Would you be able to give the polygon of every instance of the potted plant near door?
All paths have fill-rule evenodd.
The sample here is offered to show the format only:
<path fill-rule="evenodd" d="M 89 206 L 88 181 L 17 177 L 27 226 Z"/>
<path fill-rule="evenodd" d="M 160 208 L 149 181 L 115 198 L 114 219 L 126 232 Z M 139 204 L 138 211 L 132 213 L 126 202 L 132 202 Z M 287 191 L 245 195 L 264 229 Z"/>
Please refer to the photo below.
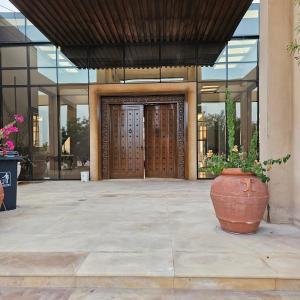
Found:
<path fill-rule="evenodd" d="M 18 132 L 18 128 L 16 127 L 16 123 L 22 123 L 24 120 L 23 116 L 19 115 L 14 115 L 14 120 L 2 128 L 0 128 L 0 211 L 4 205 L 4 209 L 12 209 L 16 208 L 16 199 L 17 177 L 17 162 L 19 161 L 19 157 L 17 151 L 13 151 L 15 146 L 13 141 L 9 139 L 10 135 Z"/>
<path fill-rule="evenodd" d="M 270 179 L 268 173 L 274 164 L 282 164 L 287 162 L 290 157 L 289 153 L 285 157 L 278 159 L 269 159 L 265 161 L 259 161 L 257 152 L 258 138 L 257 129 L 254 131 L 248 152 L 242 150 L 244 149 L 234 144 L 235 130 L 235 104 L 231 97 L 230 91 L 226 90 L 226 120 L 228 136 L 228 146 L 229 152 L 227 155 L 223 154 L 214 154 L 210 149 L 205 159 L 205 171 L 217 176 L 214 180 L 211 186 L 211 197 L 215 211 L 217 217 L 223 230 L 235 233 L 252 233 L 256 232 L 263 217 L 269 198 L 267 183 Z"/>

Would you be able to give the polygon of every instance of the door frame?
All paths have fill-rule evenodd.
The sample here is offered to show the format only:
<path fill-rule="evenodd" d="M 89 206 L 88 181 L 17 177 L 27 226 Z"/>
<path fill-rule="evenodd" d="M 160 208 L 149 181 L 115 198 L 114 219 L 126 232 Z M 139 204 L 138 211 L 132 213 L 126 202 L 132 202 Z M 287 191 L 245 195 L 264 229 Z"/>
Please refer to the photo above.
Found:
<path fill-rule="evenodd" d="M 177 158 L 178 176 L 177 178 L 181 179 L 185 179 L 185 148 L 184 125 L 184 100 L 185 96 L 180 94 L 173 95 L 147 95 L 125 96 L 103 96 L 101 100 L 101 129 L 102 151 L 102 157 L 100 158 L 102 161 L 102 179 L 110 179 L 110 123 L 110 105 L 118 105 L 135 104 L 139 105 L 156 104 L 168 104 L 173 103 L 177 105 Z"/>

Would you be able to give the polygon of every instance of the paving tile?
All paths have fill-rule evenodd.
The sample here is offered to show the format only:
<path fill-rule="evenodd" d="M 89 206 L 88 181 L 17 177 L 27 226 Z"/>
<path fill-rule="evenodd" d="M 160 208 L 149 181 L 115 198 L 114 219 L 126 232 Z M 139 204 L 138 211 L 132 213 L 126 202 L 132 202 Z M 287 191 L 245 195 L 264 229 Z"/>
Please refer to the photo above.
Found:
<path fill-rule="evenodd" d="M 25 255 L 21 264 L 20 258 L 10 259 L 10 267 L 7 263 L 0 265 L 0 274 L 12 272 L 19 274 L 25 269 L 30 274 L 36 274 L 37 270 L 45 274 L 65 273 L 72 274 L 81 260 L 74 257 L 74 265 L 68 260 L 60 267 L 48 267 L 39 260 L 39 254 L 46 256 L 49 252 L 60 253 L 61 257 L 53 260 L 58 261 L 70 253 L 89 253 L 87 269 L 82 271 L 94 273 L 133 274 L 143 275 L 148 274 L 169 274 L 175 260 L 175 273 L 193 279 L 193 284 L 197 286 L 195 276 L 234 276 L 261 277 L 266 276 L 288 278 L 292 276 L 298 278 L 299 263 L 300 229 L 291 225 L 262 223 L 256 235 L 232 235 L 222 231 L 215 216 L 209 194 L 211 181 L 159 180 L 112 180 L 83 183 L 76 181 L 45 182 L 37 184 L 20 185 L 18 189 L 18 210 L 0 213 L 0 263 L 7 254 Z M 288 286 L 292 281 L 278 281 L 277 285 Z M 102 265 L 107 266 L 112 261 L 117 263 L 111 263 L 110 268 L 102 270 Z M 297 281 L 292 284 L 295 290 L 298 285 Z M 99 263 L 93 263 L 93 256 Z M 98 253 L 103 253 L 100 259 Z M 117 269 L 118 262 L 121 267 Z"/>
<path fill-rule="evenodd" d="M 0 288 L 0 300 L 16 300 L 20 299 L 25 300 L 69 300 L 72 293 L 74 292 L 70 289 L 51 289 L 47 288 L 39 289 L 35 289 L 7 288 L 6 289 Z"/>
<path fill-rule="evenodd" d="M 159 251 L 140 252 L 132 253 L 123 253 L 113 252 L 109 253 L 101 252 L 95 252 L 90 254 L 78 270 L 77 275 L 82 276 L 123 276 L 174 276 L 172 252 L 167 250 L 168 251 Z"/>
<path fill-rule="evenodd" d="M 20 253 L 6 253 L 0 252 L 0 276 L 8 276 L 12 275 L 16 276 L 35 275 L 74 275 L 79 267 L 86 257 L 88 255 L 85 253 L 38 253 L 34 252 Z"/>
<path fill-rule="evenodd" d="M 279 278 L 300 279 L 300 254 L 293 254 L 287 253 L 279 255 L 278 253 L 274 254 L 272 253 L 267 256 L 263 257 L 264 262 L 274 270 L 278 277 Z"/>
<path fill-rule="evenodd" d="M 271 278 L 277 275 L 263 260 L 249 254 L 243 254 L 233 251 L 232 253 L 210 252 L 211 253 L 191 252 L 175 252 L 174 257 L 174 261 L 175 277 L 222 277 L 245 278 Z"/>

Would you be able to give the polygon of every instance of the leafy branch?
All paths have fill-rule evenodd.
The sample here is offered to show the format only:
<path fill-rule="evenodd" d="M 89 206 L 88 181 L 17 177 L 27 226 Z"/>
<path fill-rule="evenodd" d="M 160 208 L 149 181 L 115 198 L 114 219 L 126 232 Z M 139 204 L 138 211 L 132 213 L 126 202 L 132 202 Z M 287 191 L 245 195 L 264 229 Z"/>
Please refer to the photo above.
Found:
<path fill-rule="evenodd" d="M 292 55 L 294 55 L 295 60 L 300 64 L 300 44 L 299 39 L 296 39 L 290 43 L 287 47 L 288 52 Z M 297 34 L 299 35 L 300 33 L 300 20 L 298 20 L 298 23 L 295 29 Z M 300 6 L 300 0 L 295 0 L 295 4 L 296 6 Z"/>

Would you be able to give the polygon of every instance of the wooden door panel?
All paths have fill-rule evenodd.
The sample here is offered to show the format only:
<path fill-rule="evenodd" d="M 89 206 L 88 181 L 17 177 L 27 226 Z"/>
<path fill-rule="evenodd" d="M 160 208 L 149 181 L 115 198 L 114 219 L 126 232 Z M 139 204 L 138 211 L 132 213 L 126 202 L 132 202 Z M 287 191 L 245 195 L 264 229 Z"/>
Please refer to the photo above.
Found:
<path fill-rule="evenodd" d="M 144 166 L 143 133 L 143 105 L 111 105 L 110 110 L 111 114 L 110 139 L 111 143 L 110 148 L 110 178 L 144 178 Z"/>
<path fill-rule="evenodd" d="M 178 176 L 177 159 L 177 144 L 176 140 L 177 134 L 177 111 L 176 104 L 161 104 L 157 105 L 149 105 L 145 106 L 145 148 L 146 146 L 145 155 L 145 171 L 146 177 L 175 178 Z"/>

